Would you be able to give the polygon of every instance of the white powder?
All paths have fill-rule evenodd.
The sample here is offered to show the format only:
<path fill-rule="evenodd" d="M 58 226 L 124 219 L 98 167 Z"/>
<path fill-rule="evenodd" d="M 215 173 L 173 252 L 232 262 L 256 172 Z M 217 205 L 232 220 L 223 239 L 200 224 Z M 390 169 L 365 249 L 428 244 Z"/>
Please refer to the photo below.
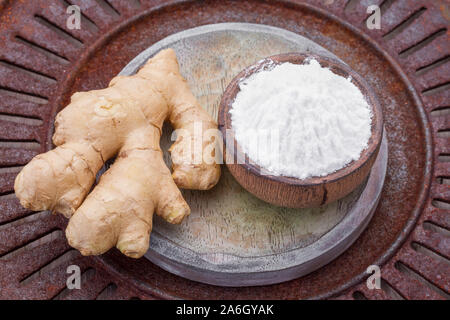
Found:
<path fill-rule="evenodd" d="M 240 89 L 230 111 L 234 133 L 237 142 L 252 161 L 272 174 L 293 177 L 302 179 L 314 176 L 323 176 L 337 171 L 360 157 L 361 152 L 368 146 L 368 141 L 371 135 L 371 109 L 360 90 L 348 79 L 338 75 L 326 68 L 322 68 L 316 60 L 311 60 L 305 64 L 299 65 L 284 63 L 269 70 L 257 72 L 240 83 Z"/>

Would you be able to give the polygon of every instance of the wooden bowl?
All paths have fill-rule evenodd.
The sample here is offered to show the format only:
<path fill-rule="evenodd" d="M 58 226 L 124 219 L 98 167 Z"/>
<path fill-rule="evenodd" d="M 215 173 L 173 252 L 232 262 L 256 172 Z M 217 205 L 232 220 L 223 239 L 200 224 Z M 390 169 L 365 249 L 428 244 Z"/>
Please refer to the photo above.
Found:
<path fill-rule="evenodd" d="M 228 168 L 236 180 L 248 191 L 262 200 L 278 206 L 294 208 L 317 207 L 337 200 L 346 196 L 364 181 L 370 172 L 380 148 L 383 132 L 383 118 L 380 104 L 373 91 L 364 79 L 345 64 L 329 58 L 315 55 L 296 53 L 289 53 L 269 57 L 245 69 L 235 77 L 225 90 L 219 108 L 219 125 L 224 141 L 224 159 Z M 360 158 L 352 162 L 337 171 L 326 176 L 303 179 L 281 176 L 270 175 L 257 165 L 253 163 L 243 151 L 235 139 L 229 111 L 239 91 L 239 83 L 254 73 L 267 69 L 274 64 L 289 62 L 296 64 L 302 64 L 306 58 L 314 58 L 324 67 L 328 68 L 337 74 L 346 77 L 351 76 L 353 83 L 361 90 L 372 110 L 371 136 L 368 143 L 368 147 L 362 152 Z"/>

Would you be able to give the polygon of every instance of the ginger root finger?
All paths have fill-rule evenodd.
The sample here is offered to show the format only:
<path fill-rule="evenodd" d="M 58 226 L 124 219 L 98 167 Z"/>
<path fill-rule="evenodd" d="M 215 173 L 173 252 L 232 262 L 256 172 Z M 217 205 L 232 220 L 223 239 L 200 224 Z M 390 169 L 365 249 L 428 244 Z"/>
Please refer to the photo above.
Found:
<path fill-rule="evenodd" d="M 103 163 L 98 153 L 88 145 L 83 143 L 79 144 L 71 144 L 63 145 L 49 152 L 35 157 L 17 176 L 15 182 L 15 191 L 19 198 L 21 205 L 34 211 L 49 210 L 54 212 L 58 212 L 69 218 L 81 204 L 95 180 L 95 174 L 101 167 Z"/>
<path fill-rule="evenodd" d="M 126 255 L 135 258 L 140 258 L 148 250 L 149 236 L 152 226 L 152 217 L 154 209 L 159 207 L 166 208 L 160 214 L 170 222 L 181 221 L 189 212 L 189 208 L 173 182 L 169 170 L 163 162 L 160 151 L 148 149 L 135 149 L 121 152 L 112 166 L 101 178 L 99 183 L 86 199 L 70 220 L 66 231 L 66 235 L 70 245 L 77 249 L 84 255 L 100 255 L 115 246 Z M 166 198 L 172 200 L 169 207 L 167 207 Z M 170 190 L 166 186 L 170 183 L 174 184 Z"/>
<path fill-rule="evenodd" d="M 70 218 L 66 234 L 70 244 L 86 255 L 100 254 L 115 246 L 128 256 L 137 258 L 143 255 L 148 248 L 153 215 L 155 211 L 170 223 L 179 223 L 189 212 L 189 208 L 177 187 L 206 190 L 215 185 L 220 177 L 220 166 L 216 163 L 208 163 L 203 160 L 204 148 L 214 146 L 214 141 L 200 142 L 200 148 L 191 151 L 199 161 L 193 164 L 185 161 L 175 161 L 173 175 L 164 163 L 159 145 L 163 122 L 169 119 L 175 129 L 182 129 L 201 139 L 206 130 L 217 128 L 217 124 L 201 107 L 191 92 L 186 81 L 181 75 L 175 53 L 171 48 L 162 51 L 147 62 L 137 74 L 129 77 L 121 76 L 112 79 L 108 88 L 74 94 L 69 105 L 56 116 L 53 141 L 57 148 L 33 159 L 18 175 L 15 182 L 15 191 L 23 206 L 33 210 L 50 210 L 61 213 Z M 99 183 L 89 195 L 95 176 L 106 160 L 118 154 L 118 158 L 114 164 L 102 177 Z M 185 140 L 177 139 L 171 151 L 175 160 L 180 160 L 178 155 L 192 143 L 193 137 Z M 199 132 L 192 131 L 195 123 L 203 124 Z"/>
<path fill-rule="evenodd" d="M 171 107 L 171 111 L 168 118 L 174 129 L 182 131 L 177 139 L 170 149 L 173 166 L 173 177 L 177 186 L 186 189 L 207 190 L 216 185 L 219 180 L 221 174 L 220 165 L 215 161 L 211 163 L 206 163 L 204 157 L 204 151 L 211 144 L 216 145 L 218 141 L 203 141 L 204 135 L 207 130 L 214 129 L 217 131 L 217 124 L 211 117 L 199 104 L 196 98 L 192 93 L 186 80 L 180 74 L 174 50 L 164 50 L 148 62 L 138 73 L 140 76 L 153 82 L 157 90 L 162 93 L 164 97 Z M 186 156 L 182 157 L 178 156 L 186 150 L 193 157 L 187 157 L 191 160 L 186 161 Z M 163 81 L 154 82 L 156 78 L 160 78 L 163 72 L 168 73 Z M 199 148 L 195 148 L 194 139 L 201 144 Z M 179 137 L 189 135 L 190 139 L 183 140 Z M 166 60 L 172 62 L 166 64 Z"/>
<path fill-rule="evenodd" d="M 175 142 L 169 150 L 171 154 L 173 166 L 173 178 L 176 184 L 180 187 L 186 189 L 208 190 L 217 184 L 220 177 L 220 167 L 217 163 L 221 160 L 217 158 L 215 152 L 222 152 L 214 147 L 218 139 L 216 125 L 212 122 L 205 121 L 203 122 L 195 122 L 187 124 L 181 129 L 178 130 L 179 134 Z M 214 139 L 209 139 L 204 133 L 214 128 Z"/>

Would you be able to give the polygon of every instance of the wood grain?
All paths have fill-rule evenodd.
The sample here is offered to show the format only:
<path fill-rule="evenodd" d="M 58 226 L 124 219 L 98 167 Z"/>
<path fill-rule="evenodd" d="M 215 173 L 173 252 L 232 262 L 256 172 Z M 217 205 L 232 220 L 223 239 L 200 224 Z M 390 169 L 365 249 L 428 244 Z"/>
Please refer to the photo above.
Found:
<path fill-rule="evenodd" d="M 155 215 L 150 247 L 145 257 L 166 270 L 193 280 L 224 286 L 261 285 L 289 280 L 311 271 L 330 261 L 353 242 L 368 222 L 378 199 L 384 177 L 386 158 L 379 159 L 376 174 L 349 195 L 339 201 L 315 209 L 288 209 L 268 204 L 245 190 L 233 177 L 224 165 L 223 174 L 217 186 L 209 191 L 182 191 L 184 197 L 191 208 L 191 215 L 184 220 L 181 225 L 171 225 Z M 227 85 L 241 70 L 263 58 L 279 53 L 296 51 L 314 53 L 336 58 L 328 51 L 307 39 L 281 29 L 261 25 L 234 23 L 228 23 L 200 27 L 176 34 L 160 41 L 132 61 L 121 74 L 133 74 L 154 54 L 163 48 L 172 47 L 177 53 L 182 72 L 203 107 L 217 119 L 220 100 Z M 171 143 L 172 130 L 168 124 L 164 129 L 161 144 L 163 150 L 167 150 Z M 170 168 L 170 156 L 165 152 L 165 160 Z M 362 198 L 365 204 L 359 204 Z"/>

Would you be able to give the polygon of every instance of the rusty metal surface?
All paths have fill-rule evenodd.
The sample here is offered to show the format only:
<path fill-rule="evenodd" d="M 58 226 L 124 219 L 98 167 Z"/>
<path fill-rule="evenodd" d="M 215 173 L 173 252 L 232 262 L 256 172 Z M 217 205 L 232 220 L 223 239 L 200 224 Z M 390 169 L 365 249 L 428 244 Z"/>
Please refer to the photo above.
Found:
<path fill-rule="evenodd" d="M 450 283 L 450 223 L 449 102 L 450 46 L 448 37 L 449 9 L 448 1 L 400 0 L 249 1 L 101 0 L 58 0 L 2 1 L 0 6 L 0 298 L 80 298 L 93 299 L 166 298 L 269 299 L 327 298 L 348 299 L 449 299 Z M 252 288 L 224 288 L 195 283 L 167 273 L 143 258 L 137 261 L 123 257 L 116 250 L 97 258 L 84 258 L 69 248 L 63 234 L 65 219 L 44 213 L 33 213 L 21 208 L 13 193 L 13 180 L 19 169 L 35 155 L 51 148 L 52 123 L 56 112 L 64 106 L 73 92 L 104 87 L 132 58 L 157 41 L 173 33 L 197 26 L 220 22 L 245 22 L 266 24 L 286 29 L 309 38 L 334 53 L 367 79 L 376 92 L 383 106 L 389 146 L 388 172 L 380 203 L 367 229 L 349 250 L 334 261 L 317 271 L 304 277 L 277 285 Z M 65 288 L 66 266 L 77 263 L 83 270 L 82 290 L 74 292 Z M 67 30 L 65 9 L 69 3 L 80 5 L 84 16 L 82 30 Z M 382 290 L 368 290 L 365 284 L 366 268 L 373 263 L 381 266 Z M 382 12 L 381 30 L 369 30 L 365 24 L 369 4 L 379 4 Z"/>

